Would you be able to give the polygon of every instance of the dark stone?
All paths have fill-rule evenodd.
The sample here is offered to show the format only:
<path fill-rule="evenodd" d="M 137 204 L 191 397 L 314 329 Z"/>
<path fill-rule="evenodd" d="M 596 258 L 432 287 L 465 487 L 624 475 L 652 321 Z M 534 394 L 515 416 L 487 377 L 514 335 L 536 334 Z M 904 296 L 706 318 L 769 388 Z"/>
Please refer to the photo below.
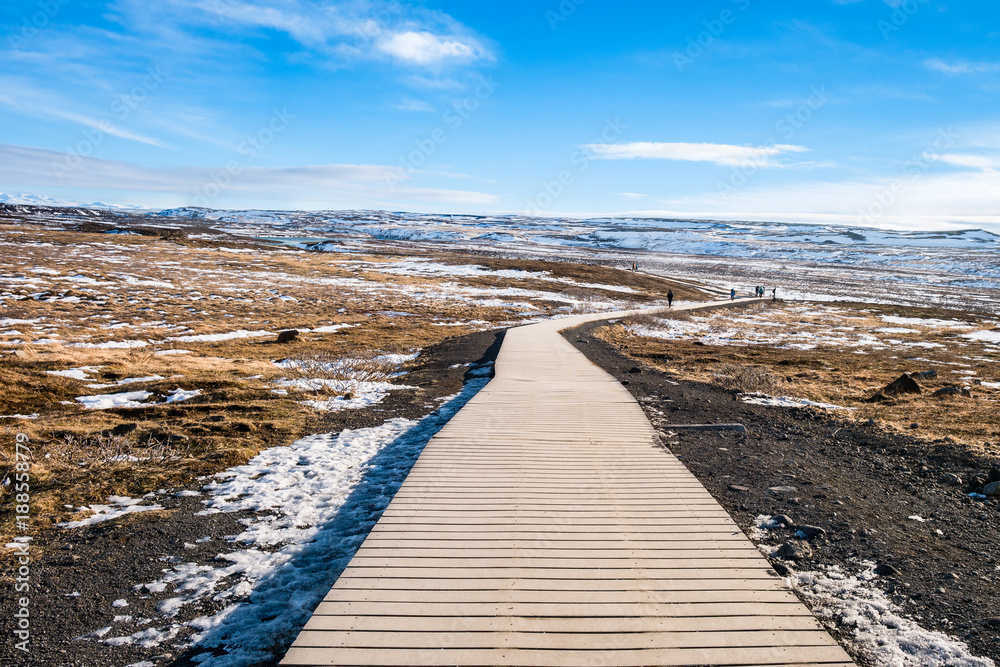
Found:
<path fill-rule="evenodd" d="M 879 392 L 868 398 L 863 400 L 863 402 L 868 403 L 880 403 L 893 402 L 892 399 L 886 396 L 883 393 Z"/>
<path fill-rule="evenodd" d="M 728 488 L 729 491 L 738 492 L 748 492 L 749 488 L 744 486 L 736 485 L 729 485 Z"/>
<path fill-rule="evenodd" d="M 621 384 L 624 386 L 628 386 L 630 384 L 628 380 L 621 380 Z"/>
<path fill-rule="evenodd" d="M 296 339 L 299 332 L 296 330 L 292 329 L 290 330 L 286 330 L 279 332 L 275 343 L 287 343 L 292 341 Z"/>
<path fill-rule="evenodd" d="M 784 542 L 774 554 L 783 559 L 795 561 L 808 560 L 812 555 L 812 550 L 807 543 L 801 542 Z"/>
<path fill-rule="evenodd" d="M 793 520 L 787 515 L 783 514 L 772 516 L 772 521 L 774 522 L 790 528 L 795 525 Z"/>
<path fill-rule="evenodd" d="M 780 576 L 785 577 L 791 575 L 792 569 L 787 565 L 778 561 L 772 563 L 772 567 L 776 573 Z"/>
<path fill-rule="evenodd" d="M 636 366 L 632 366 L 628 371 L 628 373 L 633 374 L 640 374 L 643 372 L 641 368 Z"/>
<path fill-rule="evenodd" d="M 879 565 L 874 569 L 874 573 L 880 576 L 891 577 L 899 575 L 900 571 L 896 568 L 891 565 L 883 563 Z"/>
<path fill-rule="evenodd" d="M 812 538 L 826 535 L 827 531 L 821 527 L 810 525 L 804 525 L 799 527 L 797 532 L 802 534 L 807 539 L 812 539 Z"/>
<path fill-rule="evenodd" d="M 882 393 L 891 396 L 895 396 L 905 394 L 921 394 L 922 390 L 918 383 L 908 374 L 904 373 L 883 389 Z"/>
<path fill-rule="evenodd" d="M 911 375 L 917 377 L 924 379 L 931 379 L 935 378 L 939 375 L 936 370 L 931 369 L 926 371 L 918 372 Z"/>
<path fill-rule="evenodd" d="M 961 395 L 962 391 L 959 387 L 955 386 L 949 386 L 940 389 L 932 393 L 932 397 L 939 397 Z"/>
<path fill-rule="evenodd" d="M 992 468 L 989 472 L 987 478 L 987 482 L 1000 481 L 1000 468 Z"/>
<path fill-rule="evenodd" d="M 958 475 L 951 473 L 945 473 L 940 477 L 940 481 L 951 486 L 959 486 L 963 483 L 962 479 Z"/>

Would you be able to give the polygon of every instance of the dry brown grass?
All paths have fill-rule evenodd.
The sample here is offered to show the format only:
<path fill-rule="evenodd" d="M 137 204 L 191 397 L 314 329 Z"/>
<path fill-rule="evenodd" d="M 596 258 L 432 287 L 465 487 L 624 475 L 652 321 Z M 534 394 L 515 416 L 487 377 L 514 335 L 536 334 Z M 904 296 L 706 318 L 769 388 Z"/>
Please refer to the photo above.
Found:
<path fill-rule="evenodd" d="M 708 382 L 739 391 L 792 396 L 854 409 L 836 414 L 860 420 L 873 419 L 890 429 L 909 430 L 912 423 L 918 424 L 915 434 L 928 439 L 951 438 L 982 454 L 1000 455 L 1000 422 L 996 419 L 1000 397 L 998 389 L 972 383 L 971 378 L 1000 381 L 1000 360 L 990 348 L 962 338 L 954 330 L 934 329 L 878 335 L 900 342 L 887 344 L 886 349 L 854 348 L 822 343 L 813 349 L 788 348 L 788 341 L 807 340 L 810 332 L 825 331 L 836 336 L 836 326 L 852 326 L 856 332 L 885 328 L 906 328 L 879 320 L 882 315 L 957 320 L 978 324 L 982 316 L 967 313 L 887 306 L 836 304 L 839 319 L 828 321 L 764 304 L 747 310 L 721 311 L 713 316 L 729 341 L 744 338 L 744 344 L 708 344 L 693 337 L 670 340 L 636 336 L 620 325 L 602 330 L 601 337 L 634 357 L 686 379 Z M 939 377 L 918 380 L 924 391 L 920 395 L 892 397 L 887 403 L 869 403 L 865 401 L 904 372 L 916 372 L 936 368 Z M 939 398 L 930 395 L 940 388 L 969 384 L 973 397 L 955 396 Z M 772 345 L 754 342 L 774 329 L 790 336 Z M 664 324 L 643 320 L 634 323 L 655 328 Z M 975 376 L 953 373 L 955 369 L 973 372 Z M 737 322 L 761 318 L 757 324 Z M 916 344 L 929 344 L 941 347 L 912 347 Z M 767 323 L 781 325 L 769 329 Z"/>
<path fill-rule="evenodd" d="M 8 473 L 15 432 L 29 436 L 35 456 L 32 504 L 38 526 L 68 519 L 64 506 L 103 502 L 107 495 L 136 495 L 179 484 L 244 462 L 265 447 L 287 444 L 309 431 L 320 415 L 299 402 L 309 394 L 277 395 L 271 391 L 279 379 L 385 380 L 392 369 L 374 359 L 377 354 L 414 351 L 481 327 L 505 325 L 566 310 L 562 296 L 586 302 L 612 300 L 626 306 L 661 298 L 671 287 L 679 298 L 699 298 L 695 291 L 664 280 L 611 267 L 410 252 L 393 243 L 372 243 L 372 254 L 302 253 L 229 241 L 223 244 L 188 239 L 57 231 L 24 225 L 0 225 L 0 238 L 6 241 L 4 274 L 21 276 L 22 283 L 0 283 L 0 289 L 19 298 L 5 300 L 3 318 L 30 322 L 0 327 L 20 332 L 0 337 L 0 415 L 41 415 L 33 420 L 0 419 L 0 475 Z M 531 277 L 510 279 L 499 276 L 416 276 L 379 272 L 387 263 L 417 257 L 458 265 L 548 273 L 552 278 L 633 287 L 632 294 Z M 202 390 L 202 395 L 184 402 L 128 409 L 86 410 L 74 399 L 83 395 L 145 390 L 160 397 L 177 387 Z M 332 333 L 303 332 L 294 342 L 277 346 L 269 336 L 212 341 L 168 340 L 172 337 L 232 332 L 314 328 L 330 324 L 354 325 Z M 476 303 L 476 290 L 499 288 L 533 289 L 548 295 L 510 297 L 510 301 L 531 303 L 535 309 Z M 73 346 L 73 342 L 155 341 L 144 348 L 114 349 Z M 97 368 L 86 382 L 45 373 L 83 366 Z M 4 488 L 0 487 L 0 533 L 9 534 L 11 518 Z M 165 379 L 105 388 L 85 386 L 154 375 Z M 281 369 L 272 362 L 288 358 L 304 362 L 298 370 Z M 354 359 L 350 371 L 329 365 L 341 359 Z M 156 355 L 169 349 L 188 350 L 190 354 Z M 412 316 L 392 317 L 385 311 L 405 311 Z M 338 393 L 336 388 L 322 388 L 318 393 Z"/>

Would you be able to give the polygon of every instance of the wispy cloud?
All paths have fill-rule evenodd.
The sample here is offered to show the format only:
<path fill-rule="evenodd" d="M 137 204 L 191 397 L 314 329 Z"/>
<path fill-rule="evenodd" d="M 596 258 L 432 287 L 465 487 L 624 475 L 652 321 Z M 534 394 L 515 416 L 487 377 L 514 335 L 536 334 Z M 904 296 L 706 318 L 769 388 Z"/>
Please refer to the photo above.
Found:
<path fill-rule="evenodd" d="M 1000 62 L 980 62 L 958 61 L 950 63 L 946 62 L 940 58 L 931 58 L 923 62 L 924 66 L 930 70 L 940 72 L 952 76 L 971 74 L 993 73 L 1000 72 Z"/>
<path fill-rule="evenodd" d="M 431 113 L 436 110 L 434 106 L 424 101 L 409 98 L 407 98 L 394 106 L 398 109 L 404 111 Z"/>
<path fill-rule="evenodd" d="M 953 166 L 972 169 L 989 170 L 1000 169 L 1000 156 L 994 155 L 954 154 L 932 154 L 928 153 L 924 156 L 929 159 Z"/>
<path fill-rule="evenodd" d="M 807 152 L 809 150 L 802 146 L 781 144 L 770 146 L 746 146 L 706 143 L 694 143 L 633 142 L 616 144 L 589 144 L 585 146 L 595 159 L 619 160 L 624 159 L 657 159 L 681 161 L 710 162 L 718 165 L 735 167 L 742 166 L 774 167 L 781 166 L 772 159 L 782 154 Z"/>
<path fill-rule="evenodd" d="M 11 78 L 0 78 L 0 104 L 22 114 L 33 117 L 42 116 L 63 120 L 94 130 L 100 133 L 161 148 L 167 147 L 165 143 L 158 139 L 122 127 L 109 109 L 103 117 L 94 111 L 83 112 L 71 110 L 75 105 L 55 94 L 40 90 Z"/>
<path fill-rule="evenodd" d="M 67 160 L 67 153 L 31 147 L 0 144 L 0 182 L 36 187 L 90 188 L 177 194 L 186 202 L 194 201 L 195 192 L 218 180 L 226 170 L 202 167 L 151 167 L 103 159 L 73 157 L 80 162 L 78 167 L 68 172 L 59 169 Z M 381 165 L 334 164 L 291 167 L 244 167 L 235 175 L 228 178 L 227 192 L 262 194 L 278 197 L 309 197 L 321 192 L 339 196 L 349 196 L 377 201 L 397 201 L 412 200 L 467 204 L 493 204 L 499 199 L 494 195 L 480 192 L 419 187 L 397 184 L 392 188 L 388 184 L 399 180 L 399 168 Z"/>
<path fill-rule="evenodd" d="M 336 60 L 380 59 L 385 57 L 411 66 L 437 68 L 446 65 L 460 65 L 494 58 L 481 38 L 446 14 L 387 0 L 369 0 L 350 2 L 283 0 L 164 0 L 158 7 L 179 25 L 209 25 L 222 32 L 232 34 L 255 30 L 272 31 L 286 35 L 304 48 Z M 150 11 L 132 6 L 133 13 Z"/>

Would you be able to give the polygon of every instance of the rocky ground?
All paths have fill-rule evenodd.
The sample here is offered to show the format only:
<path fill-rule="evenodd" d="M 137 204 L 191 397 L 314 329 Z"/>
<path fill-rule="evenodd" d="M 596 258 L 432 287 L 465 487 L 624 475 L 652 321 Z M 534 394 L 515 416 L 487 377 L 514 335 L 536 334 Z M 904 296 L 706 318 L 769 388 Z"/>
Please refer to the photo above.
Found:
<path fill-rule="evenodd" d="M 664 443 L 690 469 L 747 533 L 772 547 L 784 545 L 782 558 L 772 557 L 774 568 L 786 576 L 836 565 L 847 573 L 858 572 L 865 560 L 879 565 L 873 583 L 885 592 L 902 616 L 967 643 L 972 654 L 1000 662 L 1000 612 L 995 605 L 1000 563 L 997 535 L 1000 530 L 1000 500 L 976 500 L 966 495 L 991 479 L 1000 479 L 1000 461 L 975 455 L 962 445 L 945 439 L 930 442 L 907 434 L 882 430 L 873 423 L 845 420 L 824 411 L 752 405 L 737 401 L 733 393 L 706 383 L 685 381 L 682 375 L 642 364 L 592 334 L 603 323 L 594 323 L 566 333 L 568 339 L 598 365 L 626 384 L 659 432 Z M 864 667 L 883 664 L 853 638 L 855 628 L 841 624 L 832 629 Z M 670 424 L 716 424 L 742 423 L 747 432 L 671 429 Z M 788 525 L 755 532 L 760 516 L 784 516 Z M 794 536 L 801 526 L 816 526 L 818 535 L 805 539 Z"/>
<path fill-rule="evenodd" d="M 120 614 L 156 619 L 156 605 L 170 593 L 153 593 L 136 602 L 133 587 L 157 580 L 175 559 L 202 564 L 218 563 L 220 553 L 237 547 L 226 542 L 225 536 L 240 533 L 246 513 L 222 513 L 200 516 L 201 498 L 171 495 L 157 501 L 164 509 L 70 530 L 54 528 L 41 533 L 32 541 L 31 639 L 30 654 L 26 656 L 12 646 L 13 598 L 6 594 L 0 601 L 0 664 L 45 667 L 118 667 L 143 661 L 156 667 L 194 664 L 175 647 L 185 638 L 146 649 L 133 645 L 113 647 L 80 636 L 113 624 L 113 617 Z M 348 410 L 325 415 L 315 426 L 316 433 L 373 427 L 395 418 L 417 419 L 429 413 L 436 400 L 460 391 L 469 368 L 493 361 L 503 336 L 495 332 L 481 332 L 451 339 L 424 350 L 405 380 L 418 389 L 391 392 L 381 403 L 367 410 Z M 210 606 L 190 610 L 189 615 L 213 614 L 228 602 L 216 601 Z M 132 601 L 127 609 L 114 609 L 111 602 L 127 597 Z M 197 543 L 202 536 L 214 536 L 210 542 Z"/>

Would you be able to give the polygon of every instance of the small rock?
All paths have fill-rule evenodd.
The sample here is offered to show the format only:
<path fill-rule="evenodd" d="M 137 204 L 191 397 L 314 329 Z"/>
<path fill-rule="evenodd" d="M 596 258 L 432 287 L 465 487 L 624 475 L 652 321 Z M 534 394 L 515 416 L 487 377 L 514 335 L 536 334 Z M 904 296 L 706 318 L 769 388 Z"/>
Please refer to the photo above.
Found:
<path fill-rule="evenodd" d="M 631 383 L 627 380 L 621 380 L 621 384 L 624 386 L 627 386 Z"/>
<path fill-rule="evenodd" d="M 1000 617 L 987 617 L 982 620 L 983 624 L 988 627 L 995 628 L 1000 628 Z"/>
<path fill-rule="evenodd" d="M 970 389 L 968 388 L 963 387 L 961 390 L 961 395 L 964 397 L 971 398 L 974 396 L 973 395 Z"/>
<path fill-rule="evenodd" d="M 935 378 L 939 375 L 936 370 L 931 369 L 926 371 L 918 372 L 911 375 L 924 379 L 930 379 Z"/>
<path fill-rule="evenodd" d="M 275 343 L 287 343 L 292 341 L 296 339 L 299 333 L 296 329 L 292 329 L 290 330 L 286 330 L 279 332 Z"/>
<path fill-rule="evenodd" d="M 794 526 L 794 522 L 788 515 L 782 514 L 777 515 L 773 516 L 771 520 L 775 523 L 777 523 L 790 528 Z"/>
<path fill-rule="evenodd" d="M 881 391 L 886 395 L 917 394 L 921 394 L 922 390 L 918 383 L 909 375 L 904 373 Z"/>
<path fill-rule="evenodd" d="M 734 492 L 748 492 L 749 488 L 744 486 L 738 485 L 729 485 L 727 490 Z"/>
<path fill-rule="evenodd" d="M 633 374 L 640 374 L 643 372 L 641 368 L 637 366 L 632 366 L 628 371 L 628 373 Z"/>
<path fill-rule="evenodd" d="M 958 475 L 951 473 L 946 473 L 940 477 L 940 481 L 945 484 L 952 486 L 959 486 L 963 483 L 962 479 Z"/>
<path fill-rule="evenodd" d="M 919 427 L 920 427 L 918 423 L 912 423 L 909 425 L 909 429 L 914 429 L 912 430 L 919 429 Z"/>
<path fill-rule="evenodd" d="M 875 574 L 885 577 L 891 577 L 899 575 L 900 571 L 896 568 L 891 565 L 883 563 L 879 565 L 873 570 Z"/>
<path fill-rule="evenodd" d="M 811 525 L 803 525 L 798 528 L 796 535 L 800 535 L 808 539 L 820 536 L 824 536 L 828 533 L 826 530 L 820 527 Z"/>
<path fill-rule="evenodd" d="M 987 481 L 989 482 L 1000 481 L 1000 468 L 992 468 L 989 472 L 987 476 Z"/>
<path fill-rule="evenodd" d="M 808 560 L 812 555 L 812 550 L 806 542 L 786 542 L 778 547 L 775 555 L 783 559 L 795 561 Z"/>
<path fill-rule="evenodd" d="M 983 494 L 990 497 L 995 497 L 1000 496 L 1000 481 L 994 481 L 987 484 L 983 487 Z"/>
<path fill-rule="evenodd" d="M 769 487 L 768 490 L 773 493 L 779 494 L 784 493 L 792 493 L 796 491 L 796 487 L 790 486 L 776 486 L 772 487 Z"/>
<path fill-rule="evenodd" d="M 956 386 L 949 386 L 940 389 L 932 393 L 932 397 L 940 397 L 960 395 L 962 394 L 962 390 Z"/>
<path fill-rule="evenodd" d="M 863 400 L 863 402 L 868 403 L 880 403 L 893 402 L 892 399 L 880 392 L 878 392 L 869 398 Z"/>

